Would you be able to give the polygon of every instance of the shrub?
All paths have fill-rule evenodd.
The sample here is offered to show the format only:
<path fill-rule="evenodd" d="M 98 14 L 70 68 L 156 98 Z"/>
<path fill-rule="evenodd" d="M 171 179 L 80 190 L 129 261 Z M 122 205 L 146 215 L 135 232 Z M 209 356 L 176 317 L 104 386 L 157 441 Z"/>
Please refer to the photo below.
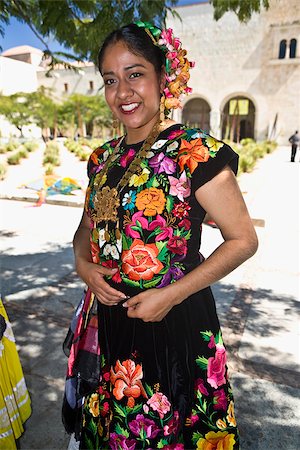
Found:
<path fill-rule="evenodd" d="M 43 161 L 43 165 L 45 165 L 49 163 L 53 165 L 54 166 L 59 166 L 60 164 L 59 151 L 59 147 L 57 143 L 55 142 L 48 142 L 46 146 L 44 153 Z"/>
<path fill-rule="evenodd" d="M 250 138 L 245 138 L 241 140 L 240 143 L 243 146 L 250 144 L 255 143 L 254 139 Z"/>
<path fill-rule="evenodd" d="M 30 152 L 37 150 L 39 147 L 39 143 L 35 141 L 28 141 L 23 144 L 27 151 Z"/>
<path fill-rule="evenodd" d="M 53 175 L 54 173 L 54 165 L 50 163 L 47 163 L 45 166 L 45 175 Z"/>
<path fill-rule="evenodd" d="M 6 145 L 6 150 L 7 152 L 12 151 L 19 147 L 19 143 L 15 140 L 10 140 Z"/>
<path fill-rule="evenodd" d="M 8 151 L 7 150 L 5 145 L 1 145 L 0 148 L 0 154 L 4 154 Z"/>
<path fill-rule="evenodd" d="M 28 156 L 28 152 L 26 148 L 24 147 L 26 146 L 21 145 L 18 149 L 17 153 L 20 157 L 21 159 L 23 158 L 27 158 Z"/>
<path fill-rule="evenodd" d="M 10 165 L 16 165 L 20 163 L 21 157 L 18 153 L 16 153 L 14 154 L 9 157 L 8 156 L 7 163 Z"/>
<path fill-rule="evenodd" d="M 87 151 L 83 149 L 84 150 L 80 150 L 77 155 L 79 157 L 80 161 L 86 161 L 88 160 L 91 153 L 92 152 Z"/>
<path fill-rule="evenodd" d="M 7 165 L 3 163 L 0 163 L 0 180 L 3 180 L 5 177 L 7 170 Z"/>

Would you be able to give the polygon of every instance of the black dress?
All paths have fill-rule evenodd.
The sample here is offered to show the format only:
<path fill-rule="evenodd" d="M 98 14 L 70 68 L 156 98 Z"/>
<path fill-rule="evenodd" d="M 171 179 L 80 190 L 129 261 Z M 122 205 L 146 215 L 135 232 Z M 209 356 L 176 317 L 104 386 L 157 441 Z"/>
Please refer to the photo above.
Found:
<path fill-rule="evenodd" d="M 137 449 L 141 448 L 188 449 L 239 449 L 239 441 L 235 418 L 232 392 L 227 378 L 226 355 L 211 289 L 207 288 L 196 293 L 171 310 L 161 322 L 149 323 L 127 317 L 126 309 L 121 306 L 107 307 L 98 302 L 98 327 L 101 361 L 101 380 L 98 388 L 86 396 L 83 411 L 80 449 Z M 191 129 L 177 124 L 163 131 L 142 162 L 138 173 L 134 174 L 121 192 L 118 212 L 120 235 L 116 231 L 116 223 L 94 223 L 91 219 L 91 249 L 94 262 L 119 270 L 108 283 L 130 296 L 149 288 L 160 288 L 175 282 L 204 261 L 199 251 L 201 243 L 201 225 L 206 213 L 195 197 L 195 191 L 211 179 L 228 164 L 236 174 L 238 161 L 237 154 L 223 142 L 218 141 L 199 129 Z M 113 152 L 118 140 L 112 140 L 92 154 L 88 165 L 89 185 L 87 192 L 86 211 L 92 218 L 98 179 L 107 157 Z M 116 185 L 142 144 L 122 145 L 108 170 L 106 184 L 112 188 Z"/>

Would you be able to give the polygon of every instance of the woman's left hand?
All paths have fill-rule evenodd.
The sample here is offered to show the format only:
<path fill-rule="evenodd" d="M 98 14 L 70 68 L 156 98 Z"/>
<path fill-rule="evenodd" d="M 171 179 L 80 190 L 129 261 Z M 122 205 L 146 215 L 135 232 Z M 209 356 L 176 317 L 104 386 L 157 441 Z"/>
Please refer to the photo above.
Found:
<path fill-rule="evenodd" d="M 167 314 L 171 310 L 175 303 L 172 298 L 167 288 L 161 288 L 159 289 L 149 289 L 131 298 L 124 303 L 123 302 L 123 306 L 128 308 L 127 313 L 128 317 L 133 318 L 137 318 L 141 319 L 145 322 L 158 322 L 162 320 Z"/>

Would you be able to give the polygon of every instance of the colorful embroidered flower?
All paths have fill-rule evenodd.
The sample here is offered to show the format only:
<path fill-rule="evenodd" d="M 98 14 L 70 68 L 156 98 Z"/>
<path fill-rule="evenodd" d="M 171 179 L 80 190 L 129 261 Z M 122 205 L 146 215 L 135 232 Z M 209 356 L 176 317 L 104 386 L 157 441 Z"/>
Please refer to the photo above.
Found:
<path fill-rule="evenodd" d="M 194 425 L 199 419 L 199 417 L 195 412 L 193 413 L 192 413 L 190 417 L 186 419 L 185 425 L 189 427 Z"/>
<path fill-rule="evenodd" d="M 187 178 L 185 171 L 183 171 L 179 179 L 176 178 L 172 176 L 168 176 L 168 177 L 170 184 L 170 189 L 169 194 L 173 196 L 177 196 L 183 203 L 185 197 L 189 197 L 191 192 L 190 185 L 190 179 Z"/>
<path fill-rule="evenodd" d="M 174 280 L 176 281 L 184 276 L 184 274 L 180 268 L 175 266 L 171 266 L 167 273 L 164 275 L 158 287 L 159 288 L 167 286 Z"/>
<path fill-rule="evenodd" d="M 161 189 L 156 188 L 152 187 L 143 190 L 137 194 L 136 202 L 136 206 L 138 210 L 144 211 L 144 216 L 153 216 L 157 214 L 161 214 L 163 211 L 165 206 L 166 200 L 164 193 Z"/>
<path fill-rule="evenodd" d="M 93 393 L 90 398 L 89 403 L 89 410 L 93 417 L 98 417 L 99 415 L 99 397 L 97 393 Z"/>
<path fill-rule="evenodd" d="M 103 417 L 107 416 L 110 410 L 110 407 L 108 402 L 104 402 L 102 407 L 100 409 L 100 415 Z"/>
<path fill-rule="evenodd" d="M 141 174 L 138 175 L 134 173 L 130 179 L 129 184 L 130 188 L 131 186 L 138 187 L 144 184 L 148 181 L 149 177 L 149 173 L 150 173 L 149 169 L 145 168 L 144 168 Z"/>
<path fill-rule="evenodd" d="M 179 424 L 179 415 L 178 411 L 174 411 L 173 417 L 170 420 L 164 427 L 164 435 L 167 436 L 171 434 L 176 434 Z"/>
<path fill-rule="evenodd" d="M 171 252 L 179 255 L 183 255 L 185 256 L 187 252 L 187 242 L 185 238 L 178 236 L 174 236 L 170 238 L 168 242 L 167 247 Z"/>
<path fill-rule="evenodd" d="M 205 138 L 206 142 L 206 143 L 210 150 L 215 153 L 219 151 L 218 150 L 224 146 L 224 143 L 213 138 L 214 137 L 208 136 Z"/>
<path fill-rule="evenodd" d="M 219 432 L 209 431 L 205 436 L 205 438 L 200 438 L 197 442 L 197 450 L 233 450 L 235 442 L 235 438 L 233 434 L 229 434 L 228 432 L 224 431 L 217 431 Z"/>
<path fill-rule="evenodd" d="M 191 224 L 190 220 L 189 220 L 185 218 L 181 220 L 178 224 L 179 227 L 183 227 L 185 230 L 189 230 L 191 228 Z"/>
<path fill-rule="evenodd" d="M 125 194 L 122 200 L 122 205 L 126 211 L 134 208 L 136 197 L 136 192 L 132 190 L 129 191 L 129 192 Z"/>
<path fill-rule="evenodd" d="M 107 244 L 104 248 L 103 251 L 103 255 L 105 256 L 109 256 L 110 254 L 113 258 L 114 259 L 118 260 L 119 258 L 119 254 L 118 250 L 116 246 L 111 244 Z"/>
<path fill-rule="evenodd" d="M 201 392 L 203 395 L 208 396 L 209 394 L 209 393 L 206 388 L 204 384 L 204 382 L 201 378 L 197 378 L 199 379 L 196 379 L 195 384 L 195 389 Z"/>
<path fill-rule="evenodd" d="M 167 223 L 165 219 L 160 215 L 157 215 L 155 220 L 154 220 L 150 223 L 148 229 L 151 231 L 157 230 L 161 231 L 156 235 L 155 240 L 156 241 L 164 240 L 165 239 L 172 237 L 173 233 L 173 229 L 171 227 L 167 227 Z"/>
<path fill-rule="evenodd" d="M 155 274 L 159 273 L 164 266 L 157 258 L 159 251 L 155 244 L 145 244 L 142 240 L 138 239 L 134 239 L 133 243 L 128 250 L 124 250 L 122 254 L 122 269 L 125 274 L 132 280 L 140 281 L 141 280 L 151 280 Z"/>
<path fill-rule="evenodd" d="M 108 260 L 101 263 L 102 266 L 106 267 L 111 269 L 118 268 L 118 266 L 117 262 L 112 260 Z M 117 283 L 120 283 L 122 280 L 120 275 L 120 271 L 119 270 L 112 276 L 111 280 Z"/>
<path fill-rule="evenodd" d="M 135 436 L 140 436 L 142 440 L 143 439 L 148 438 L 152 439 L 156 437 L 160 430 L 157 426 L 153 420 L 146 418 L 142 414 L 138 414 L 135 420 L 133 420 L 128 424 L 130 429 Z"/>
<path fill-rule="evenodd" d="M 184 166 L 187 166 L 192 174 L 197 167 L 199 162 L 204 162 L 208 161 L 209 157 L 209 151 L 207 147 L 203 145 L 201 138 L 189 141 L 182 139 L 180 149 L 178 153 L 178 159 L 180 171 L 184 171 Z"/>
<path fill-rule="evenodd" d="M 109 444 L 111 449 L 114 450 L 121 450 L 119 449 L 126 450 L 134 450 L 136 445 L 136 441 L 132 439 L 129 439 L 125 436 L 115 433 L 111 433 L 110 436 Z"/>
<path fill-rule="evenodd" d="M 211 349 L 215 348 L 216 345 L 214 335 L 211 335 L 210 338 L 208 345 L 209 348 Z"/>
<path fill-rule="evenodd" d="M 176 163 L 170 158 L 166 156 L 165 156 L 164 152 L 160 153 L 149 160 L 149 166 L 153 168 L 154 173 L 157 174 L 163 173 L 170 174 L 174 173 L 176 169 Z"/>
<path fill-rule="evenodd" d="M 128 397 L 127 406 L 133 408 L 135 404 L 135 399 L 141 396 L 147 399 L 147 395 L 142 384 L 141 380 L 143 377 L 142 366 L 138 364 L 136 365 L 134 361 L 130 360 L 123 361 L 122 363 L 118 360 L 114 368 L 115 369 L 111 368 L 111 377 L 110 377 L 112 385 L 114 385 L 113 394 L 117 400 L 121 400 L 124 396 Z"/>
<path fill-rule="evenodd" d="M 171 404 L 165 395 L 159 392 L 158 392 L 154 394 L 153 395 L 147 402 L 151 409 L 158 412 L 160 418 L 162 419 L 166 413 L 170 411 Z"/>
<path fill-rule="evenodd" d="M 156 150 L 162 148 L 163 146 L 163 145 L 168 141 L 164 139 L 163 141 L 162 139 L 157 141 L 152 145 L 152 147 L 151 148 Z"/>
<path fill-rule="evenodd" d="M 217 344 L 216 347 L 216 352 L 214 357 L 208 358 L 207 375 L 207 381 L 212 387 L 216 389 L 220 386 L 226 383 L 225 376 L 226 355 L 226 351 L 223 345 Z"/>
<path fill-rule="evenodd" d="M 140 231 L 143 229 L 147 230 L 148 228 L 148 220 L 144 217 L 143 216 L 143 211 L 140 211 L 134 214 L 133 214 L 131 222 L 127 222 L 125 226 L 125 234 L 133 238 L 141 238 Z"/>
<path fill-rule="evenodd" d="M 171 152 L 175 150 L 176 150 L 179 145 L 180 144 L 176 141 L 173 142 L 169 145 L 167 146 L 166 151 L 167 152 Z"/>
<path fill-rule="evenodd" d="M 230 425 L 235 427 L 236 425 L 236 421 L 234 411 L 234 405 L 233 401 L 230 401 L 227 412 L 227 420 Z"/>
<path fill-rule="evenodd" d="M 172 130 L 168 136 L 168 139 L 171 140 L 175 139 L 181 135 L 185 133 L 185 131 L 183 130 L 173 130 L 173 132 Z"/>
<path fill-rule="evenodd" d="M 213 396 L 214 396 L 213 403 L 213 408 L 216 410 L 221 410 L 225 411 L 227 410 L 227 406 L 228 404 L 226 394 L 223 388 L 222 390 L 214 391 Z"/>
<path fill-rule="evenodd" d="M 180 218 L 188 217 L 189 213 L 188 212 L 191 208 L 191 206 L 187 203 L 189 202 L 183 201 L 185 202 L 181 202 L 175 205 L 172 211 L 172 213 L 175 217 Z"/>
<path fill-rule="evenodd" d="M 227 424 L 221 419 L 218 419 L 216 423 L 216 426 L 220 429 L 225 429 L 227 428 Z"/>
<path fill-rule="evenodd" d="M 128 151 L 120 157 L 120 165 L 124 168 L 125 168 L 131 163 L 134 158 L 135 154 L 135 150 L 131 148 Z"/>
<path fill-rule="evenodd" d="M 161 447 L 165 450 L 184 450 L 184 445 L 180 443 L 177 443 L 168 445 Z"/>

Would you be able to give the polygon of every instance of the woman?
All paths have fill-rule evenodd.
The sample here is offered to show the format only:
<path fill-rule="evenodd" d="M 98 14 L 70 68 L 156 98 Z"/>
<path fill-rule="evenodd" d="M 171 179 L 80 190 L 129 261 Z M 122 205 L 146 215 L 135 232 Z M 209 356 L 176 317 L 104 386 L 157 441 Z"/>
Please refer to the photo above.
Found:
<path fill-rule="evenodd" d="M 113 114 L 124 126 L 126 133 L 124 137 L 110 141 L 92 154 L 88 164 L 89 183 L 84 214 L 74 238 L 74 249 L 77 272 L 89 288 L 89 298 L 97 297 L 98 312 L 100 379 L 98 387 L 86 395 L 82 415 L 80 445 L 82 449 L 118 448 L 239 449 L 232 394 L 227 378 L 226 355 L 210 285 L 226 275 L 255 253 L 257 246 L 257 238 L 234 176 L 237 170 L 237 156 L 230 147 L 198 129 L 190 129 L 164 117 L 164 113 L 179 106 L 182 94 L 190 91 L 187 85 L 191 63 L 187 60 L 185 51 L 170 29 L 165 32 L 142 22 L 123 27 L 108 36 L 99 53 L 99 69 L 104 81 L 106 100 Z M 206 261 L 199 253 L 201 226 L 206 213 L 216 222 L 225 240 Z"/>

